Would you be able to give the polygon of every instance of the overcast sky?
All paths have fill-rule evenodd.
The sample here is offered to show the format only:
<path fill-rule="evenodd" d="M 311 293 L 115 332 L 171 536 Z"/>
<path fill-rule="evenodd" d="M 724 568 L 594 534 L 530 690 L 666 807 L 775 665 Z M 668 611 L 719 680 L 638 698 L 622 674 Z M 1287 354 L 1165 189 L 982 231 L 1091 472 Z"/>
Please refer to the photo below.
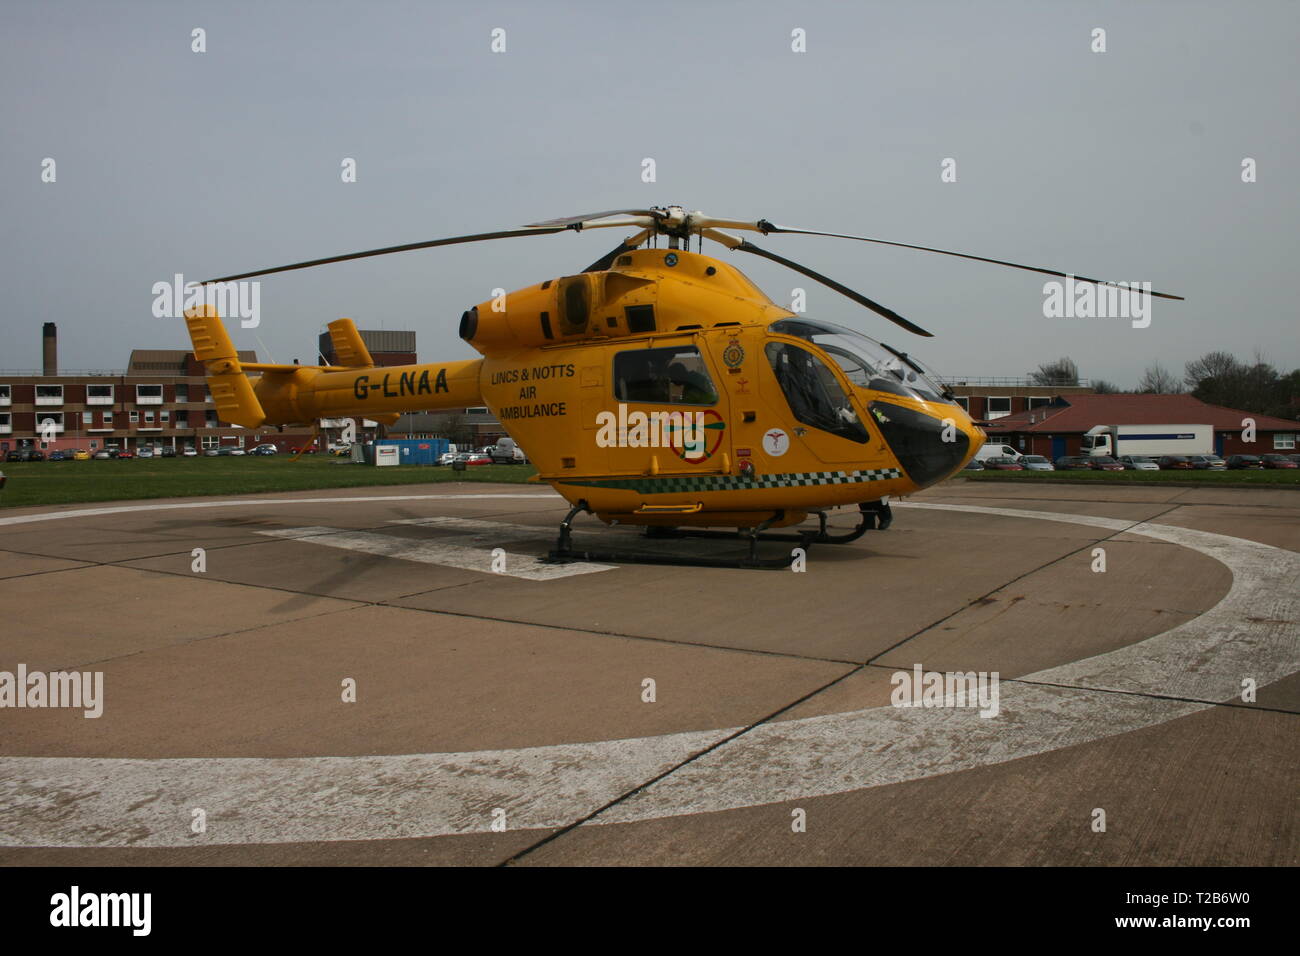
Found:
<path fill-rule="evenodd" d="M 179 272 L 193 280 L 362 249 L 487 230 L 592 210 L 674 202 L 716 215 L 896 239 L 1122 280 L 1147 281 L 1188 301 L 1155 301 L 1151 327 L 1136 330 L 1124 319 L 1045 319 L 1042 276 L 935 255 L 826 238 L 773 236 L 758 242 L 856 288 L 937 334 L 923 341 L 778 265 L 713 247 L 784 304 L 795 286 L 808 288 L 808 312 L 915 351 L 943 375 L 1017 376 L 1060 354 L 1074 357 L 1082 374 L 1132 386 L 1152 360 L 1175 369 L 1212 348 L 1262 356 L 1285 371 L 1300 365 L 1294 295 L 1300 191 L 1284 165 L 1299 158 L 1297 3 L 965 3 L 655 2 L 651 3 L 4 2 L 0 9 L 0 166 L 3 170 L 1 370 L 39 368 L 41 322 L 58 323 L 63 368 L 123 368 L 131 348 L 188 348 L 181 321 L 152 317 L 152 285 Z M 316 334 L 328 320 L 349 315 L 363 328 L 416 329 L 422 361 L 472 356 L 455 334 L 459 313 L 492 293 L 579 271 L 624 236 L 605 230 L 413 252 L 264 278 L 259 329 L 233 330 L 238 345 L 279 361 L 314 360 Z M 357 160 L 357 183 L 340 181 L 344 157 Z M 956 159 L 957 182 L 941 183 L 941 161 Z M 1258 182 L 1242 183 L 1244 157 L 1256 159 Z M 207 53 L 191 52 L 193 28 L 205 29 Z M 645 157 L 656 160 L 657 183 L 641 182 Z M 505 29 L 506 53 L 492 53 L 492 29 Z M 1106 53 L 1091 52 L 1095 27 L 1106 29 Z M 792 52 L 792 30 L 806 30 L 806 53 Z M 56 182 L 41 182 L 44 158 L 56 160 Z"/>

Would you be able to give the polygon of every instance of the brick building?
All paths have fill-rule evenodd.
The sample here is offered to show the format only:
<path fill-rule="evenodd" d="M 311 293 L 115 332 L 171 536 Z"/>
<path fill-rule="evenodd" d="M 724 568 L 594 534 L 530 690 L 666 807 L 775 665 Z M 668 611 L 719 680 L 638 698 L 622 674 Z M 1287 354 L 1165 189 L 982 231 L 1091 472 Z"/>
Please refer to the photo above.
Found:
<path fill-rule="evenodd" d="M 141 447 L 193 447 L 199 451 L 224 445 L 248 447 L 270 442 L 284 449 L 299 447 L 310 438 L 310 430 L 247 429 L 218 421 L 201 366 L 188 350 L 133 350 L 125 372 L 88 371 L 60 374 L 57 367 L 57 338 L 53 323 L 46 323 L 43 333 L 43 372 L 0 372 L 0 452 L 31 446 L 46 450 L 80 448 L 93 452 L 108 447 L 134 450 Z M 240 361 L 256 362 L 255 352 L 239 352 Z"/>
<path fill-rule="evenodd" d="M 416 348 L 416 331 L 380 330 L 358 330 L 363 343 L 377 366 L 385 367 L 414 364 L 418 363 Z M 330 334 L 326 332 L 320 334 L 318 341 L 319 353 L 324 364 L 336 364 L 336 356 Z"/>
<path fill-rule="evenodd" d="M 1143 425 L 1154 424 L 1209 425 L 1214 429 L 1216 453 L 1224 457 L 1235 454 L 1295 453 L 1300 422 L 1208 404 L 1188 395 L 1118 394 L 1077 394 L 1058 396 L 1049 404 L 1001 417 L 981 425 L 991 440 L 1003 441 L 1025 454 L 1037 454 L 1052 458 L 1080 454 L 1080 439 L 1089 429 L 1098 425 Z M 1246 420 L 1253 420 L 1256 434 L 1253 443 L 1242 439 Z"/>
<path fill-rule="evenodd" d="M 1005 417 L 1048 406 L 1058 396 L 1093 394 L 1093 390 L 1086 380 L 1080 380 L 1079 384 L 1068 386 L 1042 386 L 1022 378 L 977 377 L 973 378 L 943 379 L 957 401 L 976 422 L 993 422 Z"/>

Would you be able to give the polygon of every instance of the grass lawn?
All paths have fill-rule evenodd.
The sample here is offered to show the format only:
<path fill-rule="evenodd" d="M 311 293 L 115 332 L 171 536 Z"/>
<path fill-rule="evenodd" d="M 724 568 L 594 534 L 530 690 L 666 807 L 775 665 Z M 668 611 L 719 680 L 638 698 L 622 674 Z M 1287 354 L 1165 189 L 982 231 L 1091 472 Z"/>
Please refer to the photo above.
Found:
<path fill-rule="evenodd" d="M 0 470 L 9 480 L 0 495 L 0 510 L 28 506 L 155 498 L 218 495 L 237 495 L 282 491 L 463 481 L 523 483 L 536 472 L 532 465 L 483 465 L 456 472 L 448 467 L 405 465 L 382 467 L 354 464 L 344 459 L 324 456 L 306 456 L 295 463 L 285 456 L 264 456 L 0 463 Z"/>
<path fill-rule="evenodd" d="M 1188 471 L 1163 470 L 1159 471 L 1134 471 L 1112 472 L 1084 470 L 1069 470 L 1053 472 L 1000 472 L 992 471 L 974 472 L 962 471 L 957 475 L 973 481 L 1045 482 L 1104 482 L 1122 484 L 1200 485 L 1250 487 L 1287 487 L 1300 488 L 1300 469 L 1276 469 L 1254 470 L 1241 469 L 1221 471 L 1196 470 Z"/>

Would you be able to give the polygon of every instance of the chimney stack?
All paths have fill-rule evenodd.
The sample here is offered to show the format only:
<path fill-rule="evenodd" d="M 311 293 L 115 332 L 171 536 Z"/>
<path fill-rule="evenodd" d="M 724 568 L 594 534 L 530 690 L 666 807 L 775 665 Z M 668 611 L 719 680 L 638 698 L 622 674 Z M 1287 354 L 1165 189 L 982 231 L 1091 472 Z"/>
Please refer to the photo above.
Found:
<path fill-rule="evenodd" d="M 57 347 L 57 332 L 55 322 L 45 322 L 43 328 L 42 344 L 43 348 L 43 376 L 56 376 L 58 372 Z"/>

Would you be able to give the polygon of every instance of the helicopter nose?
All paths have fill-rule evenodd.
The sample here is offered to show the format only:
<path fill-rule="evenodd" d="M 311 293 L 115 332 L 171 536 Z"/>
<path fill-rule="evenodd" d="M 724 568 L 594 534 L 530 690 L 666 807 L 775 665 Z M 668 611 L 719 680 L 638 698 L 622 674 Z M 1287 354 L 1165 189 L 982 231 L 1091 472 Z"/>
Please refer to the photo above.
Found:
<path fill-rule="evenodd" d="M 971 432 L 956 421 L 956 416 L 949 418 L 938 417 L 895 404 L 877 401 L 870 403 L 869 410 L 887 443 L 909 478 L 919 486 L 930 485 L 954 473 L 964 465 L 975 449 Z"/>

